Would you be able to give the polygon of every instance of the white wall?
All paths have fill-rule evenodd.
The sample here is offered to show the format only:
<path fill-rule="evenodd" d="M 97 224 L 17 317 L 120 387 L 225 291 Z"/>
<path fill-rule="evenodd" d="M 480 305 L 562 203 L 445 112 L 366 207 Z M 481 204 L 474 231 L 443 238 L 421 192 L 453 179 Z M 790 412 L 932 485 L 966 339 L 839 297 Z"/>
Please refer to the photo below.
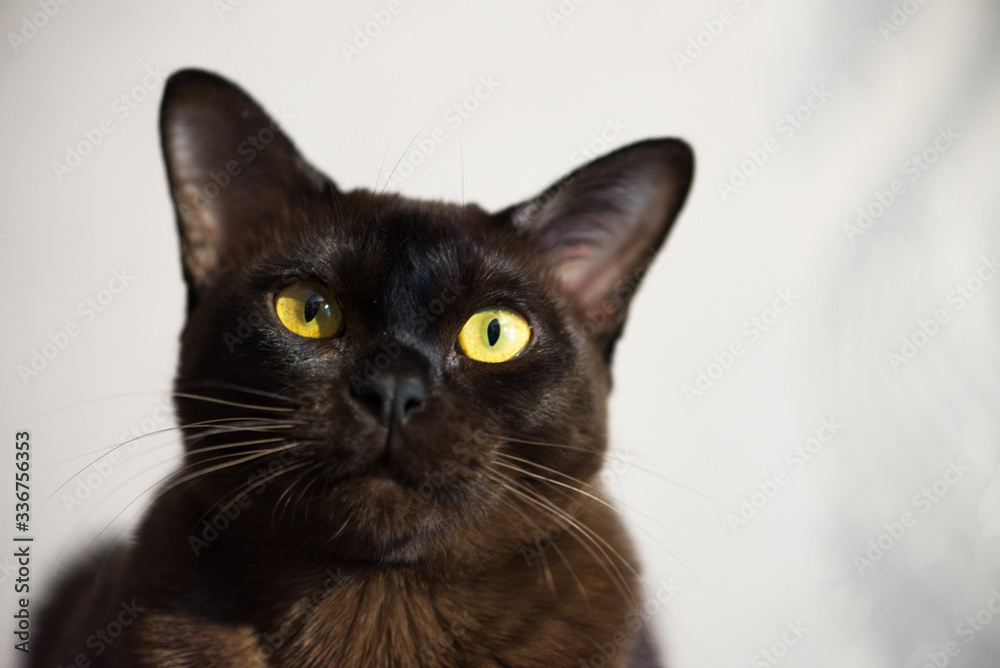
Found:
<path fill-rule="evenodd" d="M 765 666 L 760 650 L 781 642 L 787 623 L 807 629 L 778 663 L 783 666 L 922 667 L 954 640 L 949 666 L 991 667 L 1000 653 L 1000 600 L 990 590 L 1000 586 L 1000 348 L 1000 279 L 976 282 L 984 257 L 999 259 L 1000 60 L 997 5 L 986 0 L 897 2 L 895 31 L 884 29 L 895 8 L 889 0 L 724 0 L 668 3 L 553 0 L 504 6 L 401 0 L 390 23 L 348 62 L 340 46 L 390 3 L 244 2 L 220 15 L 220 2 L 126 3 L 51 2 L 59 13 L 43 18 L 43 2 L 7 1 L 0 8 L 0 124 L 3 140 L 0 156 L 0 274 L 4 288 L 0 435 L 31 429 L 33 449 L 32 594 L 35 605 L 59 565 L 85 550 L 98 533 L 124 536 L 155 482 L 168 473 L 179 446 L 171 433 L 147 439 L 114 463 L 110 477 L 76 507 L 66 504 L 100 476 L 93 468 L 71 477 L 128 431 L 172 426 L 158 408 L 169 387 L 184 309 L 173 221 L 159 151 L 155 120 L 162 83 L 149 75 L 192 65 L 215 70 L 239 82 L 273 111 L 287 110 L 285 126 L 310 158 L 346 188 L 381 183 L 411 140 L 443 126 L 448 138 L 399 189 L 407 195 L 472 200 L 494 209 L 536 192 L 574 166 L 579 147 L 597 139 L 609 121 L 623 127 L 607 147 L 654 136 L 681 136 L 694 145 L 698 163 L 695 187 L 661 264 L 651 273 L 638 298 L 616 361 L 612 443 L 627 465 L 607 474 L 622 502 L 653 519 L 635 515 L 651 592 L 671 579 L 680 590 L 655 617 L 674 667 Z M 71 321 L 80 331 L 40 372 L 24 383 L 17 370 Z M 689 402 L 682 389 L 735 342 L 745 350 L 702 395 Z M 457 130 L 442 116 L 485 76 L 501 83 Z M 786 482 L 735 533 L 726 517 L 775 475 Z M 801 469 L 785 455 L 817 433 L 824 419 L 838 423 L 837 432 Z M 135 277 L 92 319 L 77 305 L 105 288 L 116 269 Z M 0 519 L 13 522 L 13 448 L 3 447 Z M 912 522 L 875 563 L 857 561 L 907 511 Z M 754 340 L 749 333 L 782 290 L 794 295 L 793 305 Z M 734 194 L 720 193 L 733 168 L 777 147 Z M 52 166 L 89 135 L 101 140 L 73 171 L 57 175 Z M 899 193 L 871 225 L 848 238 L 861 206 L 875 210 L 896 179 Z M 793 133 L 782 120 L 820 90 L 806 119 Z M 902 354 L 902 336 L 926 344 L 895 369 L 888 353 Z M 12 578 L 0 569 L 6 624 L 13 610 Z M 915 333 L 938 312 L 944 321 L 930 338 Z M 676 58 L 694 39 L 706 44 L 679 67 Z M 977 613 L 993 622 L 974 632 L 962 620 Z M 925 152 L 935 162 L 915 171 L 912 156 Z M 982 288 L 963 304 L 956 288 Z M 2 650 L 15 659 L 7 631 Z M 135 103 L 124 115 L 123 93 Z"/>

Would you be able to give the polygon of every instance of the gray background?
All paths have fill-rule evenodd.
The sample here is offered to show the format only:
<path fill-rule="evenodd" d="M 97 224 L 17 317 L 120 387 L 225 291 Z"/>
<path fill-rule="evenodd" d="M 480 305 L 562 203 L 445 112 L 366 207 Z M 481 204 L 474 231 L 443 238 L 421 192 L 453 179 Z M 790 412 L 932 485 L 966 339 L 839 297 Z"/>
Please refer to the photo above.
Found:
<path fill-rule="evenodd" d="M 616 359 L 612 443 L 618 465 L 603 476 L 634 524 L 651 592 L 672 579 L 677 595 L 651 618 L 675 667 L 768 665 L 757 653 L 781 641 L 787 623 L 806 628 L 778 665 L 920 668 L 950 640 L 960 649 L 950 666 L 994 666 L 1000 653 L 1000 617 L 968 636 L 962 620 L 988 607 L 1000 582 L 1000 384 L 1000 279 L 975 282 L 985 259 L 1000 258 L 997 185 L 1000 180 L 1000 46 L 997 5 L 987 0 L 902 2 L 879 1 L 548 2 L 495 5 L 401 0 L 392 21 L 348 60 L 341 47 L 390 3 L 244 2 L 100 3 L 75 0 L 48 18 L 38 2 L 4 2 L 0 8 L 1 266 L 3 290 L 0 435 L 30 429 L 33 442 L 33 610 L 55 572 L 99 535 L 124 537 L 157 480 L 168 474 L 180 447 L 171 431 L 119 449 L 123 456 L 77 473 L 126 434 L 173 426 L 160 404 L 167 395 L 183 316 L 183 290 L 155 123 L 163 74 L 188 65 L 213 69 L 239 82 L 274 113 L 285 110 L 285 127 L 310 159 L 346 188 L 381 185 L 410 142 L 444 127 L 447 139 L 394 189 L 413 196 L 476 201 L 493 210 L 535 193 L 578 164 L 582 146 L 600 152 L 651 136 L 680 136 L 695 146 L 698 164 L 694 189 L 664 255 L 640 291 Z M 17 371 L 72 322 L 80 332 L 26 383 Z M 443 114 L 475 91 L 480 76 L 501 84 L 456 129 Z M 734 531 L 726 517 L 776 476 L 784 482 L 745 525 Z M 823 418 L 841 427 L 799 470 L 785 455 L 817 434 Z M 855 560 L 908 511 L 915 520 L 870 567 Z M 777 147 L 736 192 L 723 197 L 719 184 L 766 146 Z M 900 193 L 862 234 L 848 234 L 860 207 L 872 209 L 898 179 Z M 94 136 L 103 119 L 110 132 L 68 173 L 56 173 L 69 148 Z M 1 455 L 3 538 L 13 517 L 13 456 Z M 795 295 L 791 306 L 752 340 L 753 318 L 765 318 L 780 289 Z M 916 498 L 954 465 L 963 472 L 932 502 Z M 0 562 L 0 602 L 13 611 L 10 559 Z M 701 397 L 685 398 L 701 370 L 718 376 Z M 725 370 L 709 366 L 736 341 L 745 351 Z M 115 270 L 135 276 L 119 294 L 102 295 Z M 906 364 L 893 364 L 905 337 L 923 344 Z M 77 305 L 100 296 L 113 298 L 91 319 Z M 927 337 L 913 335 L 940 310 L 948 320 Z M 956 285 L 981 289 L 959 307 Z M 814 89 L 830 93 L 825 101 L 801 110 Z M 781 119 L 797 111 L 803 120 L 792 134 Z M 5 630 L 2 650 L 13 662 L 12 637 Z M 914 171 L 913 155 L 934 161 Z M 14 46 L 10 34 L 32 34 Z"/>

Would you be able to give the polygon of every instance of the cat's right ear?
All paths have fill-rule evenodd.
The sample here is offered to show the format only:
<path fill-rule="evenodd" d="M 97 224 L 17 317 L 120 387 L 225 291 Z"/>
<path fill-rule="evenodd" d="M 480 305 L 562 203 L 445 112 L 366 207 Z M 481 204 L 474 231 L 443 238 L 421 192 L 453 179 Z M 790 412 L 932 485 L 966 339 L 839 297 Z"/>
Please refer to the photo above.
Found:
<path fill-rule="evenodd" d="M 182 260 L 189 293 L 189 308 L 195 305 L 199 292 L 269 238 L 274 225 L 302 198 L 330 197 L 335 190 L 333 183 L 309 164 L 276 124 L 251 97 L 230 81 L 209 72 L 190 69 L 177 72 L 167 81 L 160 112 L 161 142 L 180 235 Z"/>
<path fill-rule="evenodd" d="M 648 140 L 626 146 L 582 166 L 533 199 L 495 214 L 497 218 L 527 236 L 543 253 L 545 270 L 556 279 L 562 294 L 587 320 L 584 330 L 602 348 L 606 360 L 610 360 L 614 344 L 624 325 L 630 298 L 646 271 L 653 256 L 664 241 L 686 199 L 693 178 L 694 158 L 691 148 L 682 140 L 665 138 Z"/>

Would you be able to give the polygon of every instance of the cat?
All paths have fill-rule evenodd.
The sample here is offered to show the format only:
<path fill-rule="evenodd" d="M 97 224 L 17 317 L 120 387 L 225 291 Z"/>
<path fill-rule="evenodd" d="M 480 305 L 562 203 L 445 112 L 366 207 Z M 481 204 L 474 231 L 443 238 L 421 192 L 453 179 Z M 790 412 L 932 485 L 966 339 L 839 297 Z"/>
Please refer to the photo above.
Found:
<path fill-rule="evenodd" d="M 344 192 L 306 161 L 277 124 L 237 85 L 206 71 L 182 70 L 166 82 L 160 117 L 162 145 L 178 226 L 188 308 L 173 396 L 185 443 L 184 464 L 153 501 L 129 546 L 117 546 L 64 577 L 43 616 L 32 666 L 366 666 L 658 666 L 657 650 L 644 625 L 641 590 L 631 541 L 596 480 L 605 456 L 610 365 L 632 295 L 686 200 L 693 174 L 693 151 L 680 139 L 650 139 L 621 148 L 574 171 L 536 197 L 491 214 L 474 204 L 429 202 L 364 190 Z"/>

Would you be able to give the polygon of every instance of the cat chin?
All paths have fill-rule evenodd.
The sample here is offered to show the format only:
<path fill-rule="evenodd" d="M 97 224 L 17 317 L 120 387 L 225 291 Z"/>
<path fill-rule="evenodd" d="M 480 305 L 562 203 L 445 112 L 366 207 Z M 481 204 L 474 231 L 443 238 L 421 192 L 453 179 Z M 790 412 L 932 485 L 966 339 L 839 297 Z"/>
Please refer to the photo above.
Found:
<path fill-rule="evenodd" d="M 447 496 L 446 502 L 415 489 L 379 470 L 356 477 L 339 481 L 324 496 L 323 503 L 328 509 L 322 522 L 325 527 L 324 531 L 316 532 L 317 524 L 312 522 L 313 538 L 341 556 L 355 559 L 372 560 L 413 561 L 426 555 L 429 544 L 436 542 L 456 524 L 456 518 L 465 514 L 455 512 L 456 504 L 460 505 L 466 494 L 454 493 Z"/>

